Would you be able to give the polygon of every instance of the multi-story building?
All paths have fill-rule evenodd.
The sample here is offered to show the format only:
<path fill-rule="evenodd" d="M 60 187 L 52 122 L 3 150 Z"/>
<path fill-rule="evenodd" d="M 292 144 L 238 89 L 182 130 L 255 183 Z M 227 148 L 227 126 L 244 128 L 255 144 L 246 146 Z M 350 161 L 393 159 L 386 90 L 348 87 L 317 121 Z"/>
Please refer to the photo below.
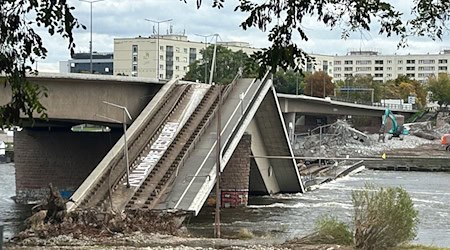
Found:
<path fill-rule="evenodd" d="M 348 53 L 349 54 L 334 57 L 333 76 L 333 81 L 344 80 L 350 76 L 363 75 L 371 75 L 375 81 L 385 81 L 395 79 L 400 75 L 404 75 L 412 79 L 424 82 L 431 76 L 436 76 L 440 73 L 449 73 L 450 65 L 450 50 L 444 50 L 440 53 L 436 54 L 431 54 L 383 55 L 376 51 L 368 51 L 355 50 Z"/>
<path fill-rule="evenodd" d="M 90 73 L 90 53 L 75 53 L 70 60 L 66 61 L 60 61 L 60 73 Z M 113 53 L 109 52 L 110 53 L 101 53 L 93 52 L 92 57 L 92 63 L 93 73 L 96 74 L 112 75 L 114 70 L 113 69 Z"/>
<path fill-rule="evenodd" d="M 184 35 L 160 35 L 158 40 L 158 36 L 130 38 L 120 38 L 114 39 L 114 75 L 126 75 L 144 77 L 150 77 L 162 79 L 181 78 L 189 71 L 188 65 L 202 58 L 200 51 L 204 49 L 206 44 L 202 42 L 191 41 Z M 248 43 L 240 42 L 224 42 L 219 44 L 228 48 L 233 51 L 237 51 L 241 50 L 246 53 L 250 54 L 258 49 L 252 48 Z"/>

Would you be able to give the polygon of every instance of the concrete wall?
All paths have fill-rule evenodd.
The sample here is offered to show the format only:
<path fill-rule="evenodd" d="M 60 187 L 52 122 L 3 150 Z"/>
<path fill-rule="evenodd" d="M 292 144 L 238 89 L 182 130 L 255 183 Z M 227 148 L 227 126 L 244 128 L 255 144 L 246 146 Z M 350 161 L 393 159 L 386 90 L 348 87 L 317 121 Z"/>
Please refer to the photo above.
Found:
<path fill-rule="evenodd" d="M 113 131 L 109 133 L 77 133 L 73 132 L 68 129 L 51 130 L 39 129 L 23 129 L 22 131 L 14 133 L 15 150 L 16 186 L 17 203 L 31 203 L 45 198 L 48 193 L 48 185 L 50 182 L 61 191 L 72 193 L 82 182 L 95 167 L 109 150 L 116 142 L 122 133 L 119 131 Z"/>
<path fill-rule="evenodd" d="M 247 134 L 244 134 L 224 170 L 221 176 L 221 195 L 222 207 L 233 207 L 247 205 L 248 198 L 250 170 L 251 140 L 251 135 Z"/>

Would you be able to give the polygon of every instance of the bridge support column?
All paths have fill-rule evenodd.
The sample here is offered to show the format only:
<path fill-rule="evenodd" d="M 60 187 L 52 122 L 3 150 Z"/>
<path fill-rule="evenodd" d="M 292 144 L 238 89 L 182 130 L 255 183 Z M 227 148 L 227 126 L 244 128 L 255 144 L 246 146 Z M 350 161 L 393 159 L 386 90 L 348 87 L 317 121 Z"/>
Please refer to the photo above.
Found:
<path fill-rule="evenodd" d="M 287 113 L 283 113 L 283 116 L 287 132 L 288 132 L 289 139 L 291 143 L 293 142 L 295 130 L 296 117 L 296 113 L 294 112 L 291 112 Z"/>
<path fill-rule="evenodd" d="M 250 167 L 251 143 L 251 135 L 247 134 L 244 134 L 223 172 L 221 176 L 221 205 L 226 208 L 231 207 L 246 206 L 248 202 Z"/>
<path fill-rule="evenodd" d="M 119 138 L 121 134 L 120 132 L 98 133 L 81 133 L 73 132 L 69 128 L 47 129 L 49 128 L 33 129 L 24 128 L 21 132 L 14 132 L 15 161 L 16 175 L 16 202 L 21 203 L 33 203 L 38 202 L 46 198 L 48 194 L 48 186 L 50 182 L 59 189 L 63 196 L 71 194 L 82 182 L 95 167 Z"/>

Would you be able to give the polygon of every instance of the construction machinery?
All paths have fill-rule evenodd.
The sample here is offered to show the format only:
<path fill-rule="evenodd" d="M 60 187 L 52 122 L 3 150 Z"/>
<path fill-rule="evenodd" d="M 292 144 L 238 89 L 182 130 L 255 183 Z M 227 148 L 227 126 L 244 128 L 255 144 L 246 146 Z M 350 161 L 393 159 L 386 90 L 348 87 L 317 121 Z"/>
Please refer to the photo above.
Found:
<path fill-rule="evenodd" d="M 398 138 L 403 141 L 403 136 L 409 134 L 409 130 L 407 129 L 402 125 L 399 126 L 395 116 L 389 108 L 386 108 L 385 111 L 384 115 L 382 119 L 382 124 L 379 132 L 379 136 L 378 141 L 382 141 L 385 142 L 386 135 L 385 133 L 387 120 L 390 119 L 392 123 L 392 128 L 387 132 L 393 136 L 388 137 L 389 140 L 393 138 Z"/>
<path fill-rule="evenodd" d="M 444 134 L 441 139 L 441 143 L 445 148 L 448 151 L 450 151 L 450 134 Z"/>

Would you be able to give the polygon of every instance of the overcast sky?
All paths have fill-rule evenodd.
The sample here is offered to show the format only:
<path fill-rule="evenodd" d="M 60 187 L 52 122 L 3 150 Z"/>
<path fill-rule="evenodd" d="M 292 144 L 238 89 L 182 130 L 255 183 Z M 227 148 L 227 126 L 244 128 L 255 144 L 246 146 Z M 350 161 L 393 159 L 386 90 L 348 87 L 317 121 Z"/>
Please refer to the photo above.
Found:
<path fill-rule="evenodd" d="M 203 0 L 204 4 L 200 9 L 196 9 L 196 0 L 189 0 L 185 3 L 179 0 L 138 0 L 129 1 L 107 0 L 93 4 L 93 50 L 100 52 L 113 52 L 113 38 L 148 36 L 152 34 L 154 24 L 143 19 L 161 20 L 172 19 L 170 23 L 160 24 L 160 34 L 166 34 L 171 24 L 173 28 L 173 33 L 185 33 L 189 40 L 203 41 L 205 39 L 194 35 L 199 34 L 204 35 L 218 33 L 222 41 L 239 41 L 248 42 L 254 47 L 268 47 L 267 33 L 254 29 L 244 31 L 239 26 L 247 15 L 239 12 L 234 12 L 234 8 L 237 4 L 237 0 L 226 0 L 224 9 L 219 10 L 210 6 L 211 0 Z M 298 37 L 294 41 L 302 48 L 309 53 L 333 55 L 337 54 L 342 55 L 353 49 L 376 49 L 383 54 L 436 53 L 445 48 L 450 48 L 450 43 L 447 36 L 443 41 L 437 42 L 427 38 L 409 38 L 409 47 L 397 50 L 397 44 L 400 38 L 396 37 L 387 38 L 383 36 L 379 36 L 376 31 L 362 34 L 356 33 L 346 40 L 341 40 L 341 33 L 339 29 L 331 30 L 311 18 L 302 23 L 309 38 L 308 42 L 301 41 Z M 49 51 L 47 60 L 37 62 L 39 71 L 59 72 L 59 61 L 69 60 L 70 56 L 66 41 L 58 37 L 52 37 L 39 30 Z M 79 29 L 75 31 L 76 52 L 89 52 L 89 42 L 90 32 L 89 28 L 90 4 L 74 0 L 68 2 L 75 7 L 74 15 L 78 18 L 80 22 L 87 26 L 86 30 Z M 412 5 L 412 0 L 395 1 L 391 1 L 402 11 L 409 13 Z"/>

